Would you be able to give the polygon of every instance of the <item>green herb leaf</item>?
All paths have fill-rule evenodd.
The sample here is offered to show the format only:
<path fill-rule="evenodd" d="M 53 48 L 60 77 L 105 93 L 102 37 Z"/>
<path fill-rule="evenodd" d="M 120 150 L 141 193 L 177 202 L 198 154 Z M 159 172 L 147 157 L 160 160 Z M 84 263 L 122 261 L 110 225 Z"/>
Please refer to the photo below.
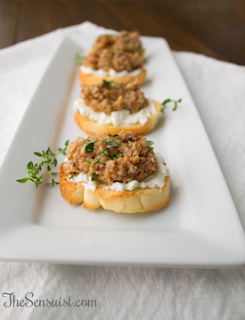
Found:
<path fill-rule="evenodd" d="M 93 181 L 99 176 L 95 173 L 92 173 L 91 176 L 91 181 Z"/>
<path fill-rule="evenodd" d="M 110 160 L 112 159 L 108 156 L 107 151 L 112 148 L 106 148 L 103 152 L 104 156 L 109 160 Z"/>
<path fill-rule="evenodd" d="M 110 139 L 105 142 L 105 143 L 111 146 L 111 148 L 117 147 L 121 145 L 120 141 L 118 139 L 114 140 L 112 139 Z"/>
<path fill-rule="evenodd" d="M 25 183 L 30 179 L 28 178 L 24 178 L 22 179 L 16 180 L 17 182 L 21 183 Z"/>
<path fill-rule="evenodd" d="M 143 141 L 143 145 L 144 143 L 145 145 L 150 147 L 151 146 L 155 143 L 152 141 Z"/>
<path fill-rule="evenodd" d="M 123 158 L 124 156 L 122 153 L 121 157 Z"/>
<path fill-rule="evenodd" d="M 167 100 L 163 100 L 165 101 L 161 104 L 164 105 L 169 102 L 173 100 L 169 99 L 165 99 Z"/>
<path fill-rule="evenodd" d="M 42 157 L 42 154 L 38 152 L 34 152 L 35 155 L 39 157 Z"/>
<path fill-rule="evenodd" d="M 67 179 L 72 179 L 73 177 L 73 175 L 72 175 Z"/>
<path fill-rule="evenodd" d="M 111 88 L 110 83 L 113 82 L 114 82 L 114 80 L 110 81 L 107 81 L 103 79 L 104 84 L 105 82 L 106 88 L 106 89 L 111 90 Z"/>
<path fill-rule="evenodd" d="M 124 145 L 122 144 L 121 143 L 119 140 L 120 139 L 115 139 L 115 142 L 120 146 Z"/>
<path fill-rule="evenodd" d="M 132 143 L 129 139 L 128 142 L 130 146 Z"/>
<path fill-rule="evenodd" d="M 27 169 L 30 170 L 34 169 L 33 168 L 33 163 L 31 160 L 27 165 Z"/>
<path fill-rule="evenodd" d="M 113 51 L 110 51 L 112 55 L 115 55 L 115 51 L 111 50 Z"/>
<path fill-rule="evenodd" d="M 162 104 L 161 112 L 165 113 L 164 112 L 167 107 L 167 104 L 170 102 L 174 102 L 174 108 L 171 110 L 174 111 L 177 109 L 178 105 L 178 103 L 179 103 L 183 100 L 181 99 L 178 100 L 166 99 Z"/>
<path fill-rule="evenodd" d="M 91 168 L 96 164 L 100 162 L 100 160 L 98 159 L 91 164 Z"/>
<path fill-rule="evenodd" d="M 95 168 L 93 168 L 95 164 L 99 163 L 101 161 L 98 159 L 92 163 L 90 167 L 91 175 L 92 176 L 94 169 Z"/>
<path fill-rule="evenodd" d="M 87 164 L 91 164 L 91 161 L 87 160 L 89 161 L 86 161 Z"/>
<path fill-rule="evenodd" d="M 118 136 L 118 134 L 117 134 L 113 135 L 111 136 L 114 137 Z"/>
<path fill-rule="evenodd" d="M 85 58 L 85 57 L 80 56 L 77 52 L 76 57 L 76 64 L 78 65 L 82 65 Z"/>
<path fill-rule="evenodd" d="M 85 153 L 91 152 L 93 150 L 95 141 L 96 141 L 96 138 L 88 142 L 86 146 L 85 147 Z"/>
<path fill-rule="evenodd" d="M 107 151 L 111 149 L 117 147 L 125 145 L 123 143 L 122 145 L 119 139 L 115 139 L 115 140 L 111 138 L 106 141 L 104 142 L 108 145 L 110 145 L 110 147 L 106 148 L 103 153 L 104 153 L 104 155 L 107 159 L 111 160 L 112 158 L 108 156 L 108 155 Z M 113 153 L 114 159 L 115 161 L 115 157 Z M 115 136 L 117 136 L 116 134 Z M 117 157 L 116 158 L 117 160 Z"/>
<path fill-rule="evenodd" d="M 114 139 L 107 139 L 109 140 L 105 141 L 106 144 L 111 145 L 113 142 L 114 144 Z"/>

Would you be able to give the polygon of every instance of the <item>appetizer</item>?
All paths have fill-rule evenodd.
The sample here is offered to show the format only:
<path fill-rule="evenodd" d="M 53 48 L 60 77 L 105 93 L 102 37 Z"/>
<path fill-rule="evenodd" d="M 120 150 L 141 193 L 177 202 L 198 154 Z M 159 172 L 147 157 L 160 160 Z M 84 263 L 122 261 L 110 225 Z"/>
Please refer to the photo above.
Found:
<path fill-rule="evenodd" d="M 93 84 L 102 79 L 109 80 L 116 80 L 119 82 L 132 81 L 138 78 L 139 84 L 143 83 L 146 76 L 146 70 L 143 69 L 144 51 L 142 47 L 138 32 L 133 32 L 121 31 L 119 35 L 104 35 L 99 37 L 95 42 L 91 50 L 85 58 L 81 67 L 80 68 L 80 79 L 84 84 L 89 85 Z"/>
<path fill-rule="evenodd" d="M 159 113 L 161 109 L 161 104 L 153 100 L 144 98 L 144 94 L 140 89 L 138 81 L 121 83 L 114 81 L 108 81 L 104 79 L 97 84 L 89 86 L 83 85 L 80 87 L 82 88 L 80 96 L 74 103 L 75 119 L 78 126 L 88 134 L 99 136 L 103 135 L 107 131 L 116 134 L 123 130 L 131 131 L 137 134 L 146 134 L 153 130 L 157 122 Z"/>
<path fill-rule="evenodd" d="M 153 141 L 147 141 L 145 137 L 128 131 L 123 131 L 116 135 L 112 135 L 107 133 L 102 136 L 97 138 L 90 136 L 86 139 L 79 137 L 76 141 L 69 144 L 67 148 L 67 156 L 65 160 L 61 165 L 59 176 L 61 195 L 72 205 L 79 203 L 83 203 L 84 208 L 92 210 L 101 206 L 105 209 L 126 213 L 144 212 L 151 210 L 155 210 L 168 205 L 170 199 L 169 190 L 169 173 L 165 161 L 160 154 L 155 154 L 152 147 Z"/>

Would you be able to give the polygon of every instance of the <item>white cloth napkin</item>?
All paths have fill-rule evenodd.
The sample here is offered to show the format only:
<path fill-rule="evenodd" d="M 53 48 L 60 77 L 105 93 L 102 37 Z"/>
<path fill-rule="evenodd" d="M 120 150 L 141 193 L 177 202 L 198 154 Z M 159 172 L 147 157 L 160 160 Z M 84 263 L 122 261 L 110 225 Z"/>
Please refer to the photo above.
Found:
<path fill-rule="evenodd" d="M 205 319 L 245 319 L 245 268 L 216 270 L 176 269 L 129 267 L 73 266 L 27 263 L 10 263 L 0 262 L 0 291 L 1 295 L 0 310 L 1 319 L 57 319 L 61 320 L 74 319 L 155 319 L 194 320 Z M 245 226 L 245 75 L 245 67 L 219 61 L 197 54 L 182 52 L 173 52 L 193 97 L 208 134 L 229 188 L 244 228 Z M 84 34 L 107 32 L 109 31 L 87 22 L 80 25 L 60 30 L 16 45 L 0 51 L 0 164 L 1 164 L 28 104 L 53 54 L 65 35 L 73 33 Z M 19 301 L 26 296 L 32 301 L 45 299 L 61 301 L 89 300 L 96 300 L 97 306 L 89 307 L 85 301 L 81 307 L 53 307 L 31 306 L 31 301 L 25 307 L 8 307 L 11 292 Z"/>

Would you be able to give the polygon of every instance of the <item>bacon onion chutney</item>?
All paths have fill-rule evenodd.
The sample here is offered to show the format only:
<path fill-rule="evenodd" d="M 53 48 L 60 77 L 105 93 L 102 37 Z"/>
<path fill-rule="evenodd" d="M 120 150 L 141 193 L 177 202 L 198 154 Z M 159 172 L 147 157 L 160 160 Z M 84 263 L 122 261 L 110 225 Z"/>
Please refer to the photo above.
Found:
<path fill-rule="evenodd" d="M 86 139 L 80 137 L 74 142 L 70 143 L 67 149 L 67 161 L 63 163 L 64 172 L 72 177 L 74 174 L 81 172 L 90 176 L 92 180 L 95 180 L 110 185 L 115 182 L 127 183 L 133 181 L 141 181 L 152 174 L 157 168 L 157 162 L 152 146 L 153 142 L 149 141 L 143 136 L 128 132 L 122 131 L 117 135 L 112 135 L 108 132 L 101 137 L 95 138 L 91 136 Z"/>
<path fill-rule="evenodd" d="M 109 115 L 113 112 L 118 111 L 125 110 L 129 110 L 131 114 L 135 113 L 148 105 L 148 100 L 144 97 L 144 93 L 140 89 L 140 87 L 137 80 L 133 82 L 129 82 L 119 83 L 119 82 L 103 80 L 95 85 L 88 86 L 84 85 L 80 86 L 82 88 L 80 97 L 84 100 L 85 105 L 89 106 L 96 112 L 103 112 Z"/>
<path fill-rule="evenodd" d="M 119 35 L 103 35 L 98 38 L 95 42 L 91 50 L 87 56 L 84 60 L 83 65 L 86 67 L 90 67 L 94 70 L 98 70 L 101 69 L 107 71 L 113 69 L 118 72 L 125 70 L 129 72 L 142 67 L 144 50 L 139 39 L 139 32 L 133 32 L 121 31 Z"/>

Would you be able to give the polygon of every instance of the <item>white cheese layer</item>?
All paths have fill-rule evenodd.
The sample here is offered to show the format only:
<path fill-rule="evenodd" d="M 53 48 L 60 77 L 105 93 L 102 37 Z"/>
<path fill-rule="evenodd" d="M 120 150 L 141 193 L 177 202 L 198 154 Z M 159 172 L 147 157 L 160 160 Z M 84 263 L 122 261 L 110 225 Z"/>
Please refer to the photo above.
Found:
<path fill-rule="evenodd" d="M 125 110 L 117 111 L 113 112 L 109 115 L 103 112 L 96 112 L 91 108 L 85 104 L 84 99 L 79 98 L 75 100 L 73 108 L 75 112 L 79 112 L 82 115 L 88 117 L 88 119 L 102 125 L 106 125 L 123 126 L 128 126 L 134 124 L 139 124 L 143 125 L 156 113 L 156 109 L 153 101 L 148 98 L 148 105 L 137 112 L 131 115 L 129 110 Z"/>
<path fill-rule="evenodd" d="M 165 165 L 163 164 L 165 161 L 162 157 L 160 153 L 155 155 L 158 163 L 157 170 L 151 175 L 146 178 L 140 182 L 136 181 L 132 181 L 128 183 L 124 183 L 116 182 L 109 186 L 102 185 L 97 183 L 96 180 L 92 181 L 91 182 L 91 177 L 81 172 L 77 175 L 70 179 L 69 180 L 76 183 L 77 182 L 82 183 L 85 189 L 90 190 L 95 190 L 97 186 L 104 187 L 106 188 L 104 189 L 109 189 L 122 192 L 126 190 L 132 191 L 133 190 L 137 188 L 143 188 L 141 189 L 149 188 L 164 187 L 165 183 L 165 177 L 169 175 L 168 171 Z"/>
<path fill-rule="evenodd" d="M 142 73 L 142 69 L 140 68 L 134 70 L 130 72 L 129 72 L 125 70 L 118 72 L 113 69 L 109 69 L 109 71 L 106 71 L 102 69 L 95 70 L 90 67 L 87 67 L 83 65 L 80 68 L 83 73 L 85 74 L 89 74 L 97 76 L 101 78 L 109 76 L 116 78 L 121 78 L 128 77 L 137 76 Z"/>
<path fill-rule="evenodd" d="M 73 178 L 69 179 L 70 181 L 75 182 L 82 182 L 84 189 L 91 190 L 95 191 L 97 184 L 95 180 L 93 181 L 92 182 L 91 177 L 81 172 L 77 175 L 74 175 Z"/>

